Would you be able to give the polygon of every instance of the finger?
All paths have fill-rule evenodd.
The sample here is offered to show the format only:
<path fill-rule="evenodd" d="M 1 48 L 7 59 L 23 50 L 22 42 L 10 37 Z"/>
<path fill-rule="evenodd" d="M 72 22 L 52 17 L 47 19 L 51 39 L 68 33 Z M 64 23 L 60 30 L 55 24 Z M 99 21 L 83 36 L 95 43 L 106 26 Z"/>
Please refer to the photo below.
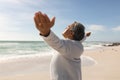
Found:
<path fill-rule="evenodd" d="M 55 21 L 55 17 L 53 17 L 50 22 L 51 23 L 51 27 L 54 25 Z"/>
<path fill-rule="evenodd" d="M 44 14 L 46 22 L 49 23 L 50 21 L 49 17 L 45 14 Z"/>
<path fill-rule="evenodd" d="M 40 22 L 37 12 L 34 17 L 34 19 L 36 27 L 37 27 Z"/>
<path fill-rule="evenodd" d="M 40 25 L 41 23 L 40 24 L 36 18 L 34 18 L 35 23 L 36 27 L 40 32 L 41 30 L 41 26 L 43 25 Z"/>
<path fill-rule="evenodd" d="M 39 12 L 39 18 L 42 23 L 43 23 L 47 22 L 45 20 L 44 14 L 41 13 L 43 12 Z"/>
<path fill-rule="evenodd" d="M 35 16 L 34 19 L 35 25 L 37 28 L 38 25 L 38 23 Z"/>
<path fill-rule="evenodd" d="M 41 23 L 39 16 L 39 12 L 38 12 L 36 13 L 35 14 L 35 18 L 36 16 L 37 23 Z"/>

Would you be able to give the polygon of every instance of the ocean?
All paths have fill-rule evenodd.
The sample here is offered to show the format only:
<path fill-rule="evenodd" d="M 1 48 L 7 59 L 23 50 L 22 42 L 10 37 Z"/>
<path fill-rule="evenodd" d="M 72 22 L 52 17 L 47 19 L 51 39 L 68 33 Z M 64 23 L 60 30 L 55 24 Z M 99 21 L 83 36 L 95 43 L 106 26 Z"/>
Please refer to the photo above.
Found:
<path fill-rule="evenodd" d="M 43 56 L 44 55 L 50 55 L 53 51 L 54 50 L 43 41 L 0 41 L 0 57 L 6 57 L 19 56 L 34 55 L 38 54 L 39 55 Z M 110 44 L 107 42 L 93 41 L 89 41 L 87 42 L 83 42 L 84 48 L 86 50 L 90 50 L 95 49 L 101 47 L 103 47 L 104 44 Z"/>
<path fill-rule="evenodd" d="M 44 41 L 0 41 L 0 56 L 14 56 L 25 55 L 29 55 L 34 54 L 32 55 L 37 54 L 38 54 L 42 55 L 47 53 L 52 50 L 51 49 Z"/>

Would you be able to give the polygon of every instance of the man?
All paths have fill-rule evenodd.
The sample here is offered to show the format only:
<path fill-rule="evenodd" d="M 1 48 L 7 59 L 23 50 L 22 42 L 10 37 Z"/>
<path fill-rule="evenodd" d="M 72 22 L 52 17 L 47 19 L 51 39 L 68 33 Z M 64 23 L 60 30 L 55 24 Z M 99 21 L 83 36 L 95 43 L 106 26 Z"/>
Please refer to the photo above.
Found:
<path fill-rule="evenodd" d="M 81 61 L 80 57 L 84 50 L 83 48 L 82 41 L 87 37 L 85 36 L 90 36 L 91 33 L 90 32 L 85 35 L 85 28 L 81 23 L 75 22 L 67 27 L 63 33 L 63 36 L 67 39 L 63 40 L 59 39 L 51 30 L 51 29 L 54 25 L 55 21 L 55 17 L 54 17 L 50 20 L 48 16 L 47 15 L 42 13 L 43 12 L 39 12 L 35 13 L 34 19 L 36 27 L 40 33 L 40 34 L 43 38 L 48 44 L 49 45 L 57 51 L 57 53 L 53 56 L 50 67 L 51 79 L 52 80 L 82 80 L 81 73 Z"/>

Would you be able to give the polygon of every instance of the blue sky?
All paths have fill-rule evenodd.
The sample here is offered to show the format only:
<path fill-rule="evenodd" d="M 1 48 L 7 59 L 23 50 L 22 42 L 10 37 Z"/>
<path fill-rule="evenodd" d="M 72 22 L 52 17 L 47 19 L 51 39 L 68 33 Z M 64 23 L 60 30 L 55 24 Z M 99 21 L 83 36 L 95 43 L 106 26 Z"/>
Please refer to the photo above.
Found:
<path fill-rule="evenodd" d="M 75 21 L 81 22 L 86 28 L 86 32 L 89 31 L 93 32 L 92 33 L 91 37 L 90 37 L 86 40 L 91 41 L 120 41 L 120 36 L 119 38 L 120 32 L 120 0 L 0 0 L 0 40 L 31 40 L 38 41 L 43 39 L 39 36 L 39 33 L 36 29 L 34 25 L 33 16 L 34 18 L 34 13 L 37 11 L 41 11 L 44 13 L 48 14 L 48 15 L 51 19 L 54 15 L 56 17 L 56 21 L 54 27 L 51 29 L 61 38 L 63 38 L 61 34 L 65 27 Z"/>

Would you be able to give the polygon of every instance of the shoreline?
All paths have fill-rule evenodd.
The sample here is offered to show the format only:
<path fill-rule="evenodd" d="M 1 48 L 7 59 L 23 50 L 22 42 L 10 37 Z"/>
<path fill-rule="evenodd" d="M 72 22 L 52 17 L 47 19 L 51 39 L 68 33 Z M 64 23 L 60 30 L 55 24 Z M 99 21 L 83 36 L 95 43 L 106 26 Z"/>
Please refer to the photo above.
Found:
<path fill-rule="evenodd" d="M 120 80 L 120 68 L 119 70 L 120 65 L 119 60 L 120 62 L 120 46 L 112 46 L 108 47 L 104 47 L 98 48 L 94 50 L 85 50 L 83 54 L 84 56 L 88 56 L 96 60 L 97 62 L 98 63 L 92 66 L 88 66 L 82 67 L 82 74 L 83 80 Z M 50 75 L 49 68 L 51 57 L 52 56 L 46 56 L 42 57 L 38 56 L 40 57 L 21 58 L 19 59 L 22 59 L 17 61 L 19 62 L 14 62 L 17 60 L 13 60 L 13 62 L 9 60 L 7 60 L 11 63 L 2 62 L 1 60 L 2 64 L 0 66 L 0 74 L 4 74 L 2 75 L 0 75 L 0 80 L 50 80 Z M 24 66 L 23 63 L 23 62 L 25 62 Z M 17 71 L 18 69 L 18 72 L 14 72 Z M 9 74 L 6 73 L 8 72 Z M 16 68 L 17 67 L 19 68 Z M 7 69 L 9 70 L 6 70 Z"/>

